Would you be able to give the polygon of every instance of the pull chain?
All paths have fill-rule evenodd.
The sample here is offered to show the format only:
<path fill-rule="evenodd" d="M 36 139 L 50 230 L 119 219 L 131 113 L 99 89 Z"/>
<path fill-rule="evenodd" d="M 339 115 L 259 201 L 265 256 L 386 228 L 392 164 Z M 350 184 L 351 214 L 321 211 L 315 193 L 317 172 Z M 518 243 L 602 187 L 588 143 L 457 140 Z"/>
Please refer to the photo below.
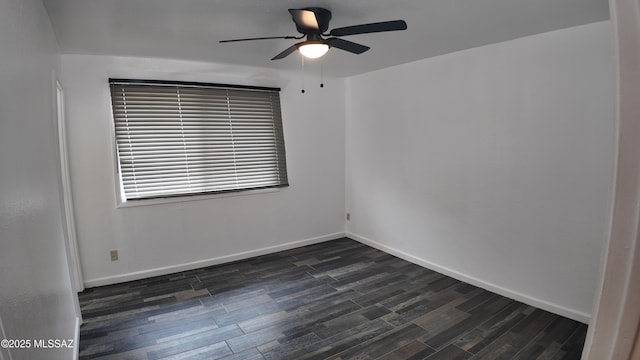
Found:
<path fill-rule="evenodd" d="M 302 77 L 302 88 L 301 93 L 305 94 L 305 88 L 304 90 L 305 84 L 304 64 L 305 65 L 304 57 L 305 56 L 301 55 L 301 59 Z"/>
<path fill-rule="evenodd" d="M 320 59 L 321 65 L 321 80 L 320 87 L 322 88 L 324 87 L 323 72 L 323 58 Z"/>

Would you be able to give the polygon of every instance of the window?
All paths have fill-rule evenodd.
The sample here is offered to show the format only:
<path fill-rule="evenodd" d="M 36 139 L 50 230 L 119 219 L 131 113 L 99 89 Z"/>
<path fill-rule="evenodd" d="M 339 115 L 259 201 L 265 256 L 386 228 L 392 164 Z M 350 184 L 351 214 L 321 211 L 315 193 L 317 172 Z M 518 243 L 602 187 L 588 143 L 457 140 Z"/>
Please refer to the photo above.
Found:
<path fill-rule="evenodd" d="M 124 201 L 237 191 L 288 186 L 286 163 L 280 108 L 279 89 L 193 83 L 164 82 L 141 80 L 109 79 L 110 84 L 121 189 Z"/>

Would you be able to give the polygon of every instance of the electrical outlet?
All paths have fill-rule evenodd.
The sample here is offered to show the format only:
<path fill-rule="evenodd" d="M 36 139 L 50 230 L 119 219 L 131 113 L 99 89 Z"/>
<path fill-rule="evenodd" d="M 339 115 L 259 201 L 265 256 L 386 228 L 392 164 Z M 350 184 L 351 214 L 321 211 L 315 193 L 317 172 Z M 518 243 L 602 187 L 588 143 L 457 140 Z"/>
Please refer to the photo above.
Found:
<path fill-rule="evenodd" d="M 110 253 L 111 261 L 117 261 L 118 259 L 118 251 L 116 250 L 111 250 Z"/>
<path fill-rule="evenodd" d="M 346 220 L 349 221 L 350 221 L 350 213 L 347 212 L 346 215 Z"/>

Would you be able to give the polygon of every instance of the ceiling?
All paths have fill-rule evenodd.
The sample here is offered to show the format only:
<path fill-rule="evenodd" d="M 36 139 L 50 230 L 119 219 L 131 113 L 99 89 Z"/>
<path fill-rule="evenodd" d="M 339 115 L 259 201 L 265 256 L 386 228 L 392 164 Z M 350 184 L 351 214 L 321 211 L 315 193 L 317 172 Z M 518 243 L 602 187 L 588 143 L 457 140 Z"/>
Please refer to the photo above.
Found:
<path fill-rule="evenodd" d="M 117 55 L 182 59 L 283 69 L 299 69 L 301 60 L 294 54 L 285 59 L 274 61 L 269 59 L 297 41 L 283 39 L 220 44 L 219 40 L 250 37 L 298 35 L 287 9 L 314 6 L 324 7 L 334 12 L 329 29 L 363 23 L 405 19 L 409 27 L 406 31 L 357 35 L 344 38 L 372 47 L 368 52 L 356 56 L 333 48 L 323 58 L 325 73 L 329 76 L 349 76 L 447 53 L 535 34 L 609 19 L 608 0 L 311 0 L 307 1 L 285 0 L 43 0 L 51 19 L 62 53 Z"/>

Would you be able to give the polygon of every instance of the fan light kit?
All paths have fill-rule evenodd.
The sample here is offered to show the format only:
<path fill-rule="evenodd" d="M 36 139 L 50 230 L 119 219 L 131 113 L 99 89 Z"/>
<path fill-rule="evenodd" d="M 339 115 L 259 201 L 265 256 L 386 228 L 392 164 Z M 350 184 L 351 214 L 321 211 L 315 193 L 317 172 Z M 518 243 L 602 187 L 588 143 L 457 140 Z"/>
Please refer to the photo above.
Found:
<path fill-rule="evenodd" d="M 315 59 L 323 56 L 329 49 L 329 45 L 322 43 L 306 43 L 308 44 L 303 44 L 298 47 L 298 51 L 304 56 L 311 59 Z"/>
<path fill-rule="evenodd" d="M 220 43 L 271 39 L 302 39 L 306 37 L 306 40 L 292 45 L 271 59 L 276 60 L 284 58 L 297 50 L 305 57 L 313 59 L 322 57 L 331 47 L 356 54 L 360 54 L 370 49 L 368 46 L 342 39 L 339 37 L 352 35 L 403 30 L 407 30 L 407 23 L 403 20 L 398 20 L 364 24 L 337 28 L 333 29 L 327 33 L 328 27 L 332 14 L 329 10 L 318 7 L 309 7 L 302 9 L 288 9 L 293 21 L 296 25 L 297 30 L 302 36 L 280 36 L 251 38 L 228 40 L 222 40 Z"/>

